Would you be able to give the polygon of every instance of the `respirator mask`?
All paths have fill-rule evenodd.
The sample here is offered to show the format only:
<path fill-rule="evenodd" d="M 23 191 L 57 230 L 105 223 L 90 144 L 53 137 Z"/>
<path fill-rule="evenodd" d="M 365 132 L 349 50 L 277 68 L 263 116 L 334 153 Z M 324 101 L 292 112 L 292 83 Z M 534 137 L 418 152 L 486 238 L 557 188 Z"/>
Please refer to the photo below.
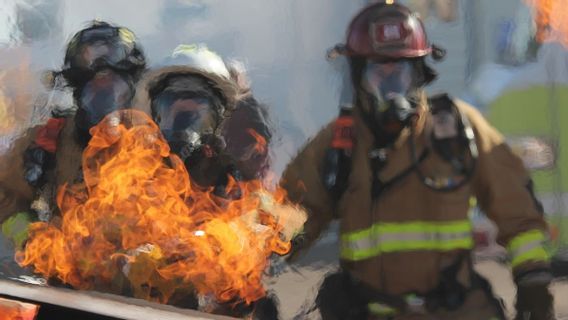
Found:
<path fill-rule="evenodd" d="M 130 104 L 135 92 L 133 83 L 129 76 L 121 74 L 110 69 L 103 69 L 94 73 L 90 79 L 77 89 L 76 96 L 78 107 L 75 117 L 75 124 L 80 134 L 87 136 L 90 129 L 96 125 L 107 115 L 115 111 L 130 107 Z"/>
<path fill-rule="evenodd" d="M 369 115 L 367 120 L 374 129 L 376 135 L 390 142 L 394 141 L 402 129 L 409 124 L 417 112 L 417 107 L 419 103 L 421 85 L 416 70 L 412 61 L 408 60 L 391 61 L 381 62 L 369 61 L 363 70 L 361 78 L 361 88 L 365 94 Z"/>

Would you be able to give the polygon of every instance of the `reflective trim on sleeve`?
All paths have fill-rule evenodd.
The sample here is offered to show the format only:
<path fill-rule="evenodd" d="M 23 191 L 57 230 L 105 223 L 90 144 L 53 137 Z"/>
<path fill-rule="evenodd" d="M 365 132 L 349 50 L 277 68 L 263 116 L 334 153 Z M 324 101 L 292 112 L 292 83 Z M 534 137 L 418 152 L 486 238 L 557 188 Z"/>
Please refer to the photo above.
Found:
<path fill-rule="evenodd" d="M 545 262 L 549 260 L 549 256 L 544 247 L 543 244 L 545 240 L 545 236 L 543 232 L 539 230 L 530 230 L 522 233 L 513 238 L 508 244 L 507 249 L 511 258 L 511 265 L 513 268 L 528 261 Z"/>

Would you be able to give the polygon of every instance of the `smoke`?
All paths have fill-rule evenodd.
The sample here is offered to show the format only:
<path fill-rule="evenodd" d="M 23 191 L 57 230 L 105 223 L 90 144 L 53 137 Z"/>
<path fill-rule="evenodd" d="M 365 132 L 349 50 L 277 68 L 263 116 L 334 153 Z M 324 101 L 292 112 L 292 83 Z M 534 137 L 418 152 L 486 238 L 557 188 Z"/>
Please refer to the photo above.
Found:
<path fill-rule="evenodd" d="M 290 158 L 302 144 L 337 113 L 341 76 L 325 59 L 327 49 L 344 40 L 345 30 L 351 17 L 366 1 L 322 0 L 241 0 L 237 1 L 205 0 L 2 0 L 0 8 L 0 67 L 2 71 L 0 115 L 15 130 L 12 136 L 3 135 L 4 151 L 8 151 L 8 145 L 28 128 L 44 121 L 54 107 L 72 103 L 68 92 L 62 91 L 48 92 L 41 84 L 42 73 L 47 70 L 58 70 L 62 67 L 66 44 L 72 35 L 94 19 L 104 20 L 130 28 L 138 37 L 148 58 L 150 68 L 158 64 L 180 43 L 205 43 L 225 58 L 241 60 L 247 69 L 253 93 L 260 102 L 267 104 L 276 124 L 277 143 L 273 144 L 274 164 L 272 169 L 277 177 Z M 302 276 L 302 282 L 294 285 L 299 291 L 283 298 L 284 309 L 294 312 L 294 305 L 303 302 L 307 294 L 302 287 L 316 285 L 319 280 L 319 272 L 309 269 Z M 281 278 L 280 287 L 288 287 L 296 276 Z"/>
<path fill-rule="evenodd" d="M 24 49 L 30 54 L 32 72 L 61 67 L 65 45 L 72 35 L 93 19 L 105 20 L 128 27 L 136 33 L 142 43 L 151 65 L 157 64 L 180 43 L 203 42 L 226 58 L 235 58 L 244 62 L 248 70 L 254 94 L 261 101 L 269 105 L 280 133 L 280 143 L 275 146 L 276 160 L 274 170 L 280 172 L 290 157 L 302 143 L 336 114 L 341 80 L 338 73 L 328 65 L 324 57 L 326 50 L 336 43 L 344 40 L 345 28 L 353 13 L 362 6 L 363 1 L 319 0 L 304 1 L 298 0 L 277 0 L 273 1 L 255 0 L 226 1 L 220 0 L 141 0 L 134 2 L 127 0 L 103 0 L 99 1 L 77 0 L 4 0 L 2 16 L 7 18 L 5 26 L 0 26 L 0 42 Z M 28 35 L 27 39 L 22 36 L 24 30 Z"/>

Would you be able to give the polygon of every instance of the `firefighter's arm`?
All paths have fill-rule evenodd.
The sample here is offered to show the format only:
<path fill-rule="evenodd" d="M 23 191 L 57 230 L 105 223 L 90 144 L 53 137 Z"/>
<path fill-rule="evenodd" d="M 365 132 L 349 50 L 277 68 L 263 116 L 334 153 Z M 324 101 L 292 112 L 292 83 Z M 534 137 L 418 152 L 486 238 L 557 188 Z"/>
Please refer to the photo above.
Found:
<path fill-rule="evenodd" d="M 20 211 L 28 210 L 33 196 L 33 188 L 24 180 L 24 152 L 31 142 L 35 133 L 32 129 L 12 142 L 9 149 L 0 155 L 0 224 L 10 216 Z"/>
<path fill-rule="evenodd" d="M 289 163 L 284 173 L 280 183 L 282 187 L 286 190 L 290 201 L 303 207 L 307 212 L 307 220 L 302 231 L 293 242 L 292 250 L 289 256 L 289 260 L 295 260 L 303 250 L 307 248 L 318 238 L 321 233 L 328 225 L 333 218 L 333 200 L 324 186 L 322 180 L 322 167 L 324 164 L 324 158 L 325 150 L 330 146 L 332 135 L 332 131 L 331 126 L 327 126 L 305 145 L 295 158 Z"/>
<path fill-rule="evenodd" d="M 517 313 L 516 319 L 554 319 L 553 298 L 548 289 L 552 277 L 549 268 L 549 258 L 544 246 L 545 239 L 547 234 L 547 226 L 543 216 L 542 207 L 533 193 L 531 179 L 520 158 L 516 156 L 506 144 L 500 133 L 494 128 L 474 109 L 466 105 L 460 107 L 470 120 L 474 128 L 479 154 L 476 171 L 473 183 L 476 196 L 480 207 L 498 225 L 498 243 L 507 248 L 511 261 L 511 265 L 517 289 L 517 297 L 515 305 Z"/>
<path fill-rule="evenodd" d="M 12 240 L 16 246 L 20 246 L 27 237 L 27 226 L 31 221 L 29 210 L 34 194 L 34 189 L 24 180 L 24 151 L 31 142 L 33 135 L 33 131 L 31 130 L 14 141 L 8 150 L 0 156 L 0 231 L 4 237 Z"/>
<path fill-rule="evenodd" d="M 529 272 L 540 270 L 547 270 L 549 265 L 549 258 L 545 249 L 544 244 L 547 233 L 547 225 L 543 216 L 542 208 L 533 193 L 531 179 L 520 158 L 516 156 L 505 142 L 501 134 L 484 119 L 479 112 L 468 106 L 461 106 L 474 127 L 479 154 L 476 170 L 473 181 L 475 194 L 482 210 L 498 225 L 498 243 L 507 248 L 511 261 L 511 267 L 516 278 L 520 277 Z"/>

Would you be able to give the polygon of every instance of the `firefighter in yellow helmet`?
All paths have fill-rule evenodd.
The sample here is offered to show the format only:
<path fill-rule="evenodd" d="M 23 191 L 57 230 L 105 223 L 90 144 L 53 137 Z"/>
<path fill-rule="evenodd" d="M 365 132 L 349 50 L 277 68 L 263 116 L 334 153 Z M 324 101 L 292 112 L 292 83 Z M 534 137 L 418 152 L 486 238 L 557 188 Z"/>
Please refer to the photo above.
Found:
<path fill-rule="evenodd" d="M 286 168 L 281 184 L 288 192 L 291 200 L 304 206 L 309 214 L 302 238 L 297 239 L 291 259 L 315 240 L 333 218 L 340 220 L 340 272 L 326 277 L 315 300 L 323 319 L 504 319 L 501 303 L 493 296 L 489 283 L 473 270 L 471 254 L 473 248 L 472 227 L 468 215 L 470 197 L 475 196 L 480 206 L 499 227 L 498 241 L 508 249 L 518 293 L 517 319 L 553 319 L 552 298 L 547 287 L 551 280 L 548 257 L 543 245 L 548 232 L 540 206 L 533 195 L 531 180 L 521 161 L 511 151 L 499 133 L 471 106 L 443 95 L 427 98 L 423 87 L 435 79 L 436 73 L 424 62 L 427 56 L 442 57 L 441 50 L 429 44 L 421 20 L 407 8 L 391 1 L 380 1 L 362 10 L 352 21 L 347 32 L 347 43 L 336 50 L 349 58 L 354 97 L 354 109 L 342 109 L 339 117 L 310 140 Z"/>

